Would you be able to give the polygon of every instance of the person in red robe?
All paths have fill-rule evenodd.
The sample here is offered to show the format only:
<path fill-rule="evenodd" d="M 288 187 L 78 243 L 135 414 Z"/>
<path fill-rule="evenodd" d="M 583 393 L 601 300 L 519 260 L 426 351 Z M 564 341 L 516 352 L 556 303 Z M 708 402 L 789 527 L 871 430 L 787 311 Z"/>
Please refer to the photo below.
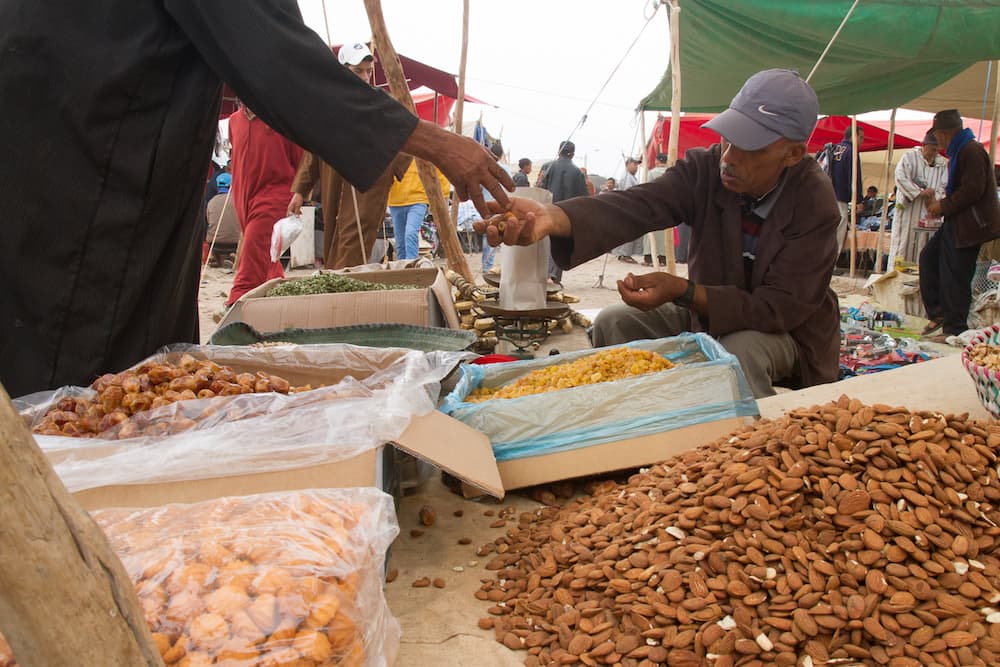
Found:
<path fill-rule="evenodd" d="M 272 231 L 275 223 L 286 215 L 288 195 L 303 153 L 302 149 L 275 131 L 244 105 L 228 118 L 231 147 L 232 201 L 243 235 L 236 273 L 226 307 L 230 306 L 244 294 L 267 281 L 284 275 L 280 261 L 272 261 L 270 250 Z"/>

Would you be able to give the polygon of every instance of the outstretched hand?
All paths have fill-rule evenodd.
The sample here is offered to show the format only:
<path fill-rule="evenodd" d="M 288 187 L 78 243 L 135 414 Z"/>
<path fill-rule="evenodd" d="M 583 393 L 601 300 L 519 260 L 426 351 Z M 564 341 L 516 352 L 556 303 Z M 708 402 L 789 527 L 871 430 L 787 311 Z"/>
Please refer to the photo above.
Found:
<path fill-rule="evenodd" d="M 496 215 L 474 223 L 474 229 L 480 233 L 485 233 L 487 241 L 493 247 L 502 243 L 509 245 L 530 245 L 547 236 L 566 237 L 571 236 L 571 224 L 564 211 L 556 205 L 542 204 L 530 199 L 514 197 L 510 201 L 509 207 L 505 207 L 496 202 L 489 202 L 490 208 Z"/>
<path fill-rule="evenodd" d="M 503 243 L 510 245 L 529 245 L 538 241 L 546 235 L 545 206 L 532 200 L 515 197 L 511 199 L 509 208 L 505 209 L 496 202 L 489 202 L 490 209 L 495 215 L 473 223 L 474 230 L 478 233 L 485 233 L 488 242 L 492 247 Z"/>
<path fill-rule="evenodd" d="M 403 147 L 403 151 L 434 163 L 454 187 L 456 196 L 462 201 L 471 199 L 481 215 L 488 216 L 490 211 L 483 195 L 483 189 L 490 192 L 500 206 L 505 207 L 509 205 L 508 191 L 513 192 L 515 188 L 512 178 L 497 161 L 495 156 L 475 141 L 455 133 L 446 131 L 426 121 L 420 121 Z"/>

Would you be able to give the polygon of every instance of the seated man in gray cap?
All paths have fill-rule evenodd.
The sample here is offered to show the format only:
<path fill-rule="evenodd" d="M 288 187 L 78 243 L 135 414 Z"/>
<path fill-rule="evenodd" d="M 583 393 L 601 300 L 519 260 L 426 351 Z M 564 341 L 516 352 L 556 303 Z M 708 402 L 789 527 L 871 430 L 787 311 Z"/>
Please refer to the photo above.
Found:
<path fill-rule="evenodd" d="M 518 219 L 507 221 L 503 232 L 479 222 L 491 243 L 526 244 L 550 235 L 554 259 L 564 268 L 575 266 L 649 231 L 673 227 L 683 221 L 691 226 L 687 279 L 663 272 L 627 276 L 617 284 L 625 305 L 604 308 L 594 323 L 594 346 L 614 345 L 637 339 L 666 337 L 686 331 L 706 331 L 738 358 L 755 397 L 773 395 L 775 382 L 804 387 L 837 380 L 839 347 L 839 311 L 836 297 L 829 285 L 837 253 L 835 234 L 840 215 L 830 181 L 807 152 L 806 142 L 817 120 L 818 102 L 814 91 L 794 71 L 774 69 L 752 75 L 725 111 L 705 125 L 721 135 L 721 143 L 706 149 L 692 149 L 658 180 L 598 197 L 572 199 L 549 206 L 514 198 L 511 210 Z"/>

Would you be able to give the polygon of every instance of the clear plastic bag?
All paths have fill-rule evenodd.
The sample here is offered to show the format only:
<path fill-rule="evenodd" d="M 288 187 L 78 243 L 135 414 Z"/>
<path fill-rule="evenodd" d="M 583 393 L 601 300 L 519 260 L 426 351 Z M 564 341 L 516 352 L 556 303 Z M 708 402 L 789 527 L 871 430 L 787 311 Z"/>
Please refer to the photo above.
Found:
<path fill-rule="evenodd" d="M 112 485 L 179 481 L 285 470 L 346 460 L 399 437 L 414 417 L 434 410 L 442 381 L 460 361 L 474 356 L 464 352 L 421 352 L 389 348 L 372 348 L 343 345 L 316 345 L 257 347 L 179 345 L 171 347 L 149 359 L 175 359 L 186 353 L 238 369 L 259 369 L 285 377 L 294 384 L 331 385 L 296 394 L 250 394 L 181 401 L 149 411 L 139 417 L 145 427 L 163 426 L 163 434 L 120 440 L 35 435 L 39 446 L 45 451 L 64 484 L 72 492 Z M 17 399 L 14 406 L 28 423 L 35 423 L 61 396 L 85 394 L 90 389 L 64 388 Z"/>
<path fill-rule="evenodd" d="M 634 341 L 624 346 L 655 351 L 676 364 L 675 368 L 616 381 L 599 383 L 511 399 L 494 399 L 478 403 L 465 403 L 465 397 L 479 386 L 495 388 L 509 383 L 535 369 L 569 361 L 595 353 L 595 348 L 535 360 L 489 365 L 463 365 L 459 382 L 442 404 L 440 410 L 490 437 L 496 459 L 501 461 L 565 451 L 618 440 L 652 434 L 700 423 L 733 417 L 752 417 L 760 414 L 738 361 L 709 336 L 697 333 L 662 339 Z"/>
<path fill-rule="evenodd" d="M 283 253 L 289 248 L 302 232 L 304 224 L 301 215 L 290 215 L 277 221 L 272 228 L 272 232 L 270 250 L 271 262 L 277 262 Z"/>
<path fill-rule="evenodd" d="M 218 499 L 202 503 L 142 509 L 109 509 L 92 512 L 134 583 L 155 642 L 166 665 L 225 665 L 232 667 L 300 664 L 349 667 L 381 667 L 393 664 L 401 635 L 398 623 L 391 615 L 382 592 L 383 564 L 387 550 L 398 532 L 391 496 L 372 488 L 315 490 Z M 0 666 L 14 664 L 4 658 L 4 642 L 0 636 Z"/>

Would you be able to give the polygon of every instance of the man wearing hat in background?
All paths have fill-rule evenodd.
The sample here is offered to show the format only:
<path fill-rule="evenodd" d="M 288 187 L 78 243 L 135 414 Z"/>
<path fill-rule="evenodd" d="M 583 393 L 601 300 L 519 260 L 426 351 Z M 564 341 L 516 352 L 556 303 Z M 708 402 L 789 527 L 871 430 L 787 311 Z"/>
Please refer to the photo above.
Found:
<path fill-rule="evenodd" d="M 234 208 L 229 196 L 232 178 L 229 173 L 223 172 L 216 179 L 217 193 L 209 202 L 206 209 L 207 227 L 206 245 L 210 251 L 209 266 L 231 269 L 234 265 L 234 259 L 240 236 L 240 225 Z"/>
<path fill-rule="evenodd" d="M 580 198 L 545 206 L 514 197 L 512 210 L 518 219 L 508 221 L 502 236 L 494 226 L 487 231 L 490 243 L 526 244 L 551 235 L 554 258 L 561 266 L 571 267 L 594 258 L 613 246 L 653 230 L 673 227 L 683 221 L 690 224 L 689 279 L 662 272 L 626 276 L 618 285 L 625 305 L 606 307 L 597 317 L 592 334 L 595 346 L 615 345 L 632 340 L 676 335 L 684 331 L 706 331 L 738 358 L 755 397 L 773 394 L 776 381 L 804 387 L 837 380 L 839 345 L 839 309 L 830 282 L 836 257 L 836 229 L 840 217 L 831 182 L 807 153 L 806 142 L 816 123 L 818 103 L 814 90 L 793 71 L 773 69 L 752 75 L 725 111 L 705 125 L 722 135 L 721 143 L 706 149 L 692 149 L 656 181 L 590 198 Z"/>
<path fill-rule="evenodd" d="M 338 269 L 366 264 L 385 216 L 389 192 L 394 180 L 402 180 L 412 159 L 409 155 L 399 154 L 368 190 L 360 193 L 330 165 L 311 152 L 304 152 L 291 186 L 292 195 L 287 212 L 297 215 L 301 213 L 302 205 L 319 182 L 324 226 L 323 239 L 323 262 L 326 269 Z M 355 43 L 342 45 L 338 52 L 338 61 L 366 83 L 371 84 L 374 71 L 374 57 L 365 43 Z"/>
<path fill-rule="evenodd" d="M 1000 208 L 998 204 L 994 171 L 988 154 L 969 128 L 963 129 L 962 118 L 956 109 L 935 113 L 931 130 L 949 158 L 948 175 L 944 199 L 932 199 L 926 206 L 930 215 L 943 217 L 943 225 L 930 239 L 919 255 L 920 291 L 929 322 L 923 333 L 930 334 L 941 328 L 945 335 L 959 335 L 967 329 L 967 317 L 971 302 L 971 285 L 981 244 L 1000 237 Z"/>
<path fill-rule="evenodd" d="M 895 170 L 896 198 L 893 214 L 890 249 L 888 260 L 890 269 L 898 258 L 914 264 L 917 260 L 917 250 L 914 234 L 920 220 L 927 217 L 927 203 L 937 197 L 943 196 L 947 177 L 947 162 L 939 153 L 940 149 L 933 132 L 927 131 L 921 146 L 909 149 L 901 158 Z"/>

